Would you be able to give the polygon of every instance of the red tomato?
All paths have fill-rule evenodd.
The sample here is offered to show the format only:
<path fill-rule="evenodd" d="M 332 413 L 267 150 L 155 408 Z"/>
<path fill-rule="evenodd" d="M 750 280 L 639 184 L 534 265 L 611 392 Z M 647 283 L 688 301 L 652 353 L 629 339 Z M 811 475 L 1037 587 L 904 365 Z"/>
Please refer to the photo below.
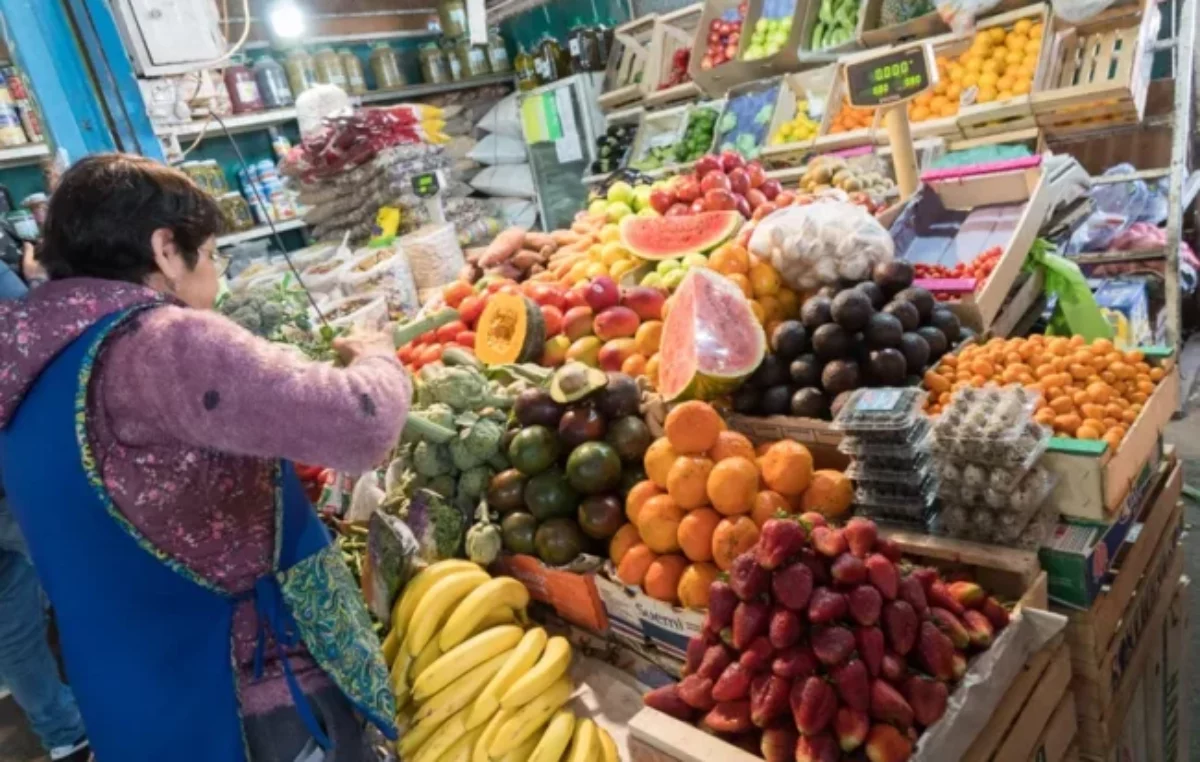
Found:
<path fill-rule="evenodd" d="M 447 305 L 453 307 L 457 307 L 466 298 L 474 294 L 474 290 L 472 286 L 464 281 L 459 280 L 452 283 L 445 287 L 443 294 L 443 298 Z"/>
<path fill-rule="evenodd" d="M 540 309 L 541 309 L 547 337 L 558 335 L 563 330 L 563 314 L 557 306 L 543 304 Z"/>
<path fill-rule="evenodd" d="M 402 364 L 408 364 L 412 362 L 415 352 L 415 348 L 413 344 L 410 343 L 403 346 L 397 350 L 397 357 Z"/>
<path fill-rule="evenodd" d="M 474 331 L 468 330 L 460 331 L 455 337 L 454 342 L 464 347 L 473 349 L 475 344 L 475 339 L 476 335 Z"/>
<path fill-rule="evenodd" d="M 459 317 L 462 322 L 468 326 L 473 327 L 478 320 L 485 306 L 486 301 L 484 297 L 477 295 L 472 295 L 463 299 L 458 305 Z"/>
<path fill-rule="evenodd" d="M 443 349 L 442 344 L 430 344 L 422 349 L 417 358 L 417 362 L 421 363 L 422 365 L 434 362 L 440 360 Z"/>
<path fill-rule="evenodd" d="M 459 332 L 468 330 L 467 326 L 460 320 L 455 320 L 437 329 L 436 334 L 437 341 L 444 343 L 452 341 Z"/>

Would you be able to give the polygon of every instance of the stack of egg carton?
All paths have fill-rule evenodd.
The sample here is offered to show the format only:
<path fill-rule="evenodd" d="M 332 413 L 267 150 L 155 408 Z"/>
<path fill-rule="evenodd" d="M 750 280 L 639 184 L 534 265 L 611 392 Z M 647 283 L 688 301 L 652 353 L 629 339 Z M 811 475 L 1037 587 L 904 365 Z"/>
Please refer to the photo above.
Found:
<path fill-rule="evenodd" d="M 840 409 L 833 423 L 833 428 L 844 433 L 839 449 L 853 458 L 845 473 L 854 481 L 856 512 L 880 521 L 895 522 L 925 528 L 933 518 L 938 490 L 938 478 L 930 451 L 930 421 L 922 411 L 926 393 L 916 388 L 872 388 L 855 391 Z"/>
<path fill-rule="evenodd" d="M 1037 465 L 1053 433 L 1033 420 L 1039 394 L 1019 386 L 1004 387 L 966 388 L 957 391 L 933 427 L 932 448 L 940 481 L 939 495 L 941 499 L 940 528 L 951 536 L 1030 550 L 1036 549 L 1053 528 L 1059 516 L 1048 498 L 1057 481 L 1053 473 Z"/>

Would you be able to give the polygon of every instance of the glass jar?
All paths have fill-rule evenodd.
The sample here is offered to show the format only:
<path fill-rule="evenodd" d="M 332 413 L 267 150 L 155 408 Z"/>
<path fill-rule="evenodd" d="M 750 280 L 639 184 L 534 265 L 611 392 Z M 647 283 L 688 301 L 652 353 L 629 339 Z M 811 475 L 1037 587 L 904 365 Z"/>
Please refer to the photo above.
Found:
<path fill-rule="evenodd" d="M 538 68 L 539 78 L 546 83 L 552 82 L 567 76 L 570 72 L 570 60 L 569 55 L 563 47 L 550 35 L 545 35 L 537 47 L 535 62 Z"/>
<path fill-rule="evenodd" d="M 567 45 L 570 63 L 570 72 L 575 73 L 582 73 L 590 70 L 589 63 L 586 56 L 587 52 L 586 33 L 585 28 L 577 18 L 574 25 L 570 28 L 567 39 Z"/>
<path fill-rule="evenodd" d="M 602 24 L 593 27 L 598 46 L 598 56 L 601 63 L 601 68 L 603 69 L 613 48 L 613 30 L 609 27 Z"/>
<path fill-rule="evenodd" d="M 250 229 L 255 225 L 249 206 L 243 197 L 237 193 L 230 192 L 221 195 L 218 199 L 218 206 L 222 214 L 227 229 L 232 232 L 238 232 Z"/>
<path fill-rule="evenodd" d="M 451 82 L 460 82 L 464 77 L 464 73 L 465 69 L 454 45 L 450 40 L 444 40 L 441 46 L 442 52 L 448 66 Z"/>
<path fill-rule="evenodd" d="M 292 106 L 294 101 L 285 69 L 273 58 L 269 56 L 263 56 L 256 60 L 253 69 L 260 95 L 266 108 L 282 108 Z"/>
<path fill-rule="evenodd" d="M 539 69 L 534 57 L 519 44 L 517 55 L 514 60 L 514 68 L 516 73 L 518 89 L 522 91 L 532 90 L 541 85 Z"/>
<path fill-rule="evenodd" d="M 444 36 L 454 38 L 468 35 L 468 24 L 466 6 L 464 0 L 441 0 L 438 6 L 438 12 L 441 29 Z"/>
<path fill-rule="evenodd" d="M 501 35 L 498 27 L 491 27 L 489 30 L 487 50 L 488 61 L 491 72 L 497 74 L 512 71 L 512 66 L 508 56 L 504 39 Z"/>
<path fill-rule="evenodd" d="M 376 87 L 381 90 L 387 90 L 396 89 L 404 86 L 406 82 L 401 70 L 397 53 L 386 43 L 381 42 L 375 45 L 369 57 L 370 66 L 376 81 Z"/>
<path fill-rule="evenodd" d="M 419 51 L 420 66 L 424 82 L 428 84 L 444 84 L 450 81 L 450 75 L 447 62 L 440 48 L 436 42 L 429 42 L 420 46 Z"/>
<path fill-rule="evenodd" d="M 340 57 L 328 46 L 317 51 L 313 59 L 316 78 L 319 83 L 335 85 L 345 91 L 347 86 L 346 75 Z"/>
<path fill-rule="evenodd" d="M 302 49 L 296 49 L 287 56 L 284 62 L 284 66 L 293 97 L 297 97 L 316 83 L 316 76 L 312 57 Z"/>
<path fill-rule="evenodd" d="M 208 183 L 212 194 L 219 196 L 228 192 L 229 190 L 225 175 L 218 162 L 214 159 L 201 161 L 201 170 L 208 179 Z"/>
<path fill-rule="evenodd" d="M 352 95 L 363 95 L 366 91 L 366 83 L 364 71 L 361 61 L 350 49 L 340 49 L 338 53 L 347 80 L 346 91 Z"/>
<path fill-rule="evenodd" d="M 455 42 L 455 53 L 464 72 L 464 77 L 472 77 L 483 76 L 489 73 L 486 46 L 478 45 L 472 45 L 469 37 L 464 37 Z"/>
<path fill-rule="evenodd" d="M 264 102 L 259 91 L 255 76 L 239 59 L 225 69 L 224 80 L 229 96 L 233 113 L 238 114 L 255 112 L 264 110 Z"/>

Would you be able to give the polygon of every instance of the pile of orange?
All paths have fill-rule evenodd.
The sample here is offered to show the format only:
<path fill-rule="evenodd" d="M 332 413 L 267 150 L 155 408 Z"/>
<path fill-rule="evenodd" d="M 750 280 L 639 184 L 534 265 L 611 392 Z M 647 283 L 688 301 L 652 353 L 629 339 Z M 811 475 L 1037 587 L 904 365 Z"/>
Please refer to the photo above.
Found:
<path fill-rule="evenodd" d="M 1116 449 L 1159 383 L 1170 370 L 1170 363 L 1151 367 L 1139 350 L 1120 351 L 1107 339 L 1098 339 L 1089 344 L 1081 336 L 1059 337 L 1033 335 L 1027 338 L 991 339 L 985 345 L 969 344 L 956 355 L 948 355 L 924 375 L 924 387 L 930 391 L 926 411 L 934 416 L 943 410 L 955 390 L 969 386 L 982 387 L 990 383 L 1003 385 L 1017 383 L 1041 392 L 1042 398 L 1034 419 L 1054 429 L 1057 436 L 1104 441 Z"/>
<path fill-rule="evenodd" d="M 633 486 L 626 498 L 626 515 L 629 520 L 610 541 L 610 555 L 619 579 L 627 585 L 640 585 L 647 594 L 659 600 L 696 609 L 706 608 L 710 583 L 731 566 L 734 559 L 757 543 L 761 524 L 780 513 L 820 512 L 828 517 L 840 517 L 851 507 L 852 483 L 839 471 L 813 469 L 812 455 L 802 444 L 786 439 L 756 449 L 744 435 L 727 430 L 719 413 L 710 404 L 691 400 L 673 408 L 665 420 L 665 435 L 654 442 L 645 454 L 644 464 L 648 479 Z"/>
<path fill-rule="evenodd" d="M 867 108 L 853 108 L 848 101 L 844 100 L 838 112 L 833 116 L 828 133 L 833 134 L 847 132 L 871 127 L 874 122 L 875 110 Z"/>
<path fill-rule="evenodd" d="M 949 77 L 950 61 L 944 56 L 936 56 L 938 80 L 934 87 L 915 97 L 908 105 L 908 114 L 910 122 L 919 122 L 958 115 L 962 88 L 961 84 L 951 81 Z"/>
<path fill-rule="evenodd" d="M 761 324 L 766 325 L 787 319 L 795 319 L 799 312 L 799 297 L 797 293 L 785 285 L 780 274 L 769 261 L 750 254 L 744 246 L 732 241 L 720 246 L 708 256 L 708 267 L 720 273 L 730 280 L 736 283 L 750 302 L 751 309 Z"/>
<path fill-rule="evenodd" d="M 1041 50 L 1043 24 L 1022 18 L 1009 28 L 996 27 L 979 30 L 974 37 L 970 47 L 953 62 L 949 62 L 944 75 L 949 83 L 958 85 L 961 93 L 973 87 L 977 88 L 975 103 L 999 101 L 1031 92 Z"/>

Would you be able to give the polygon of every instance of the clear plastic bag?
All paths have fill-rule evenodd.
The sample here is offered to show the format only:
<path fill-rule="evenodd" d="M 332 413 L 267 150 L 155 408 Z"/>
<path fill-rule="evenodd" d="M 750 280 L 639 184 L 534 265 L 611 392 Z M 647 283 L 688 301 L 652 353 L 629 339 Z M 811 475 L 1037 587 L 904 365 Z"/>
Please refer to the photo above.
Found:
<path fill-rule="evenodd" d="M 964 35 L 974 30 L 976 18 L 991 10 L 1000 4 L 1000 0 L 937 0 L 936 7 L 940 16 L 956 35 Z"/>
<path fill-rule="evenodd" d="M 761 220 L 750 239 L 749 248 L 754 254 L 769 259 L 790 287 L 800 290 L 810 290 L 842 280 L 865 280 L 877 263 L 891 260 L 894 255 L 894 244 L 887 230 L 860 206 L 839 201 L 823 201 L 811 205 L 788 207 L 775 212 Z"/>

